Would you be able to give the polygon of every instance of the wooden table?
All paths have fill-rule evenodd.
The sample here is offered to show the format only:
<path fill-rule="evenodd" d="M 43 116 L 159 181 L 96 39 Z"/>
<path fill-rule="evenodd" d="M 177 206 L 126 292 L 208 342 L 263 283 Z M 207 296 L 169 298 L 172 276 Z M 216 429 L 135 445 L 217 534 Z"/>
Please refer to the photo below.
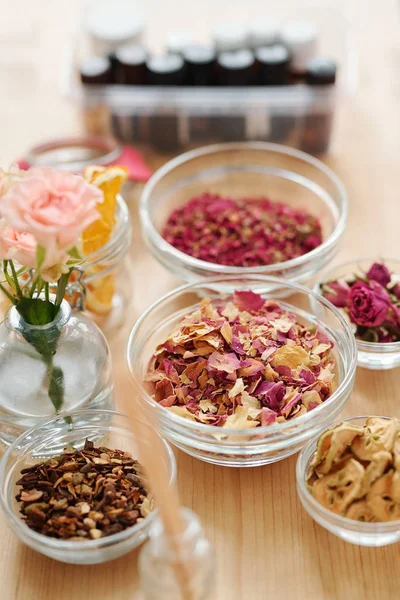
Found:
<path fill-rule="evenodd" d="M 218 564 L 217 600 L 263 600 L 269 598 L 288 600 L 396 600 L 400 593 L 399 545 L 378 549 L 361 548 L 344 543 L 315 524 L 303 510 L 297 498 L 295 482 L 295 457 L 264 468 L 238 470 L 211 466 L 177 452 L 179 486 L 183 503 L 199 514 L 216 549 Z M 342 179 L 348 191 L 350 214 L 342 250 L 336 261 L 361 255 L 398 257 L 399 245 L 400 64 L 399 6 L 396 0 L 347 2 L 357 16 L 355 31 L 360 59 L 360 80 L 357 94 L 346 102 L 337 122 L 336 145 L 326 161 Z M 59 97 L 58 82 L 61 56 L 67 37 L 74 28 L 80 6 L 79 0 L 38 0 L 4 0 L 0 41 L 0 135 L 0 164 L 5 167 L 30 145 L 48 137 L 79 131 L 79 122 L 73 109 L 66 100 Z M 0 516 L 0 600 L 131 600 L 140 598 L 136 573 L 137 551 L 106 565 L 80 567 L 61 564 L 39 555 L 18 542 Z M 124 349 L 128 332 L 138 315 L 154 300 L 178 283 L 152 259 L 142 245 L 136 217 L 138 192 L 129 199 L 135 226 L 135 242 L 132 252 L 135 262 L 135 292 L 124 330 L 111 344 L 114 357 L 117 398 L 133 392 L 126 380 Z M 400 415 L 400 369 L 379 373 L 360 369 L 357 374 L 356 387 L 344 415 L 371 414 Z M 161 38 L 164 26 L 163 12 L 174 12 L 174 28 L 189 22 L 193 3 L 176 0 L 164 4 L 153 0 L 147 2 L 152 20 L 153 39 Z M 232 18 L 244 13 L 244 8 L 224 0 L 210 1 L 201 10 L 214 17 L 228 7 Z M 264 2 L 254 0 L 245 6 L 258 8 L 265 12 Z M 209 26 L 209 21 L 199 19 L 195 26 L 203 31 Z M 160 164 L 165 158 L 150 156 L 152 167 Z"/>

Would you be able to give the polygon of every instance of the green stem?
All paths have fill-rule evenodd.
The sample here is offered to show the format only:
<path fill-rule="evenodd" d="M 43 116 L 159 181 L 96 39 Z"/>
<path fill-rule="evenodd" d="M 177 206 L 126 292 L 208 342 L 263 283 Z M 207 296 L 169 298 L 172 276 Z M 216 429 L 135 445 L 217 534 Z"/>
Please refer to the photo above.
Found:
<path fill-rule="evenodd" d="M 61 276 L 58 282 L 55 306 L 58 307 L 60 306 L 63 299 L 65 295 L 66 287 L 67 286 L 70 275 L 73 269 L 70 269 L 68 273 L 61 275 Z"/>
<path fill-rule="evenodd" d="M 10 265 L 13 278 L 14 279 L 16 292 L 19 298 L 22 297 L 22 291 L 20 287 L 18 278 L 13 261 L 11 259 L 9 262 Z"/>
<path fill-rule="evenodd" d="M 18 303 L 18 300 L 8 292 L 8 291 L 0 282 L 0 288 L 1 290 L 11 302 L 15 305 Z"/>
<path fill-rule="evenodd" d="M 48 303 L 49 301 L 49 284 L 47 281 L 44 285 L 45 297 L 45 299 Z"/>

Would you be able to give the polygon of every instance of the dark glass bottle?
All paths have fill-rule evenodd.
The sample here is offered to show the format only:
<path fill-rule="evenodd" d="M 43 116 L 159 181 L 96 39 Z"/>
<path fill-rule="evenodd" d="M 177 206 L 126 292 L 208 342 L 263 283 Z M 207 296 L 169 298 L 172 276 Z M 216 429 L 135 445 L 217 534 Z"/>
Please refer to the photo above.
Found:
<path fill-rule="evenodd" d="M 115 52 L 115 63 L 116 81 L 118 84 L 133 85 L 143 85 L 147 83 L 147 70 L 146 63 L 148 56 L 146 49 L 142 46 L 138 45 L 129 45 L 121 48 Z"/>
<path fill-rule="evenodd" d="M 81 62 L 79 69 L 81 80 L 83 84 L 96 85 L 103 85 L 111 83 L 112 77 L 111 75 L 112 71 L 111 62 L 108 58 L 99 56 L 91 56 L 93 57 L 88 57 Z"/>

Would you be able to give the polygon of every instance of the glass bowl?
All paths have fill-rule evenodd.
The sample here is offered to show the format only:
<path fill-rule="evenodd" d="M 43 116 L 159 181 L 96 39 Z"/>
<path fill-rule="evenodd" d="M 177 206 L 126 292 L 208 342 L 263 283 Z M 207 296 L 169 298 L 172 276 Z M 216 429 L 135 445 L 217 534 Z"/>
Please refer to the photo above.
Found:
<path fill-rule="evenodd" d="M 347 213 L 347 198 L 342 184 L 332 171 L 320 161 L 305 153 L 280 145 L 260 142 L 250 143 L 219 144 L 203 147 L 183 154 L 165 164 L 151 178 L 144 188 L 140 204 L 140 217 L 144 239 L 155 258 L 171 272 L 188 282 L 198 281 L 210 276 L 259 274 L 275 276 L 294 282 L 300 282 L 312 277 L 331 260 L 335 253 L 345 228 Z M 304 207 L 321 220 L 324 241 L 320 246 L 304 255 L 281 263 L 256 267 L 229 267 L 200 260 L 178 250 L 166 241 L 160 233 L 171 212 L 195 196 L 205 191 L 237 197 L 265 197 L 284 202 L 298 209 Z"/>
<path fill-rule="evenodd" d="M 317 441 L 322 432 L 321 432 L 305 446 L 299 455 L 296 468 L 297 489 L 300 501 L 307 512 L 318 524 L 345 541 L 356 545 L 377 547 L 391 544 L 400 541 L 400 521 L 383 522 L 375 523 L 357 521 L 334 513 L 322 506 L 312 495 L 309 491 L 306 484 L 306 477 L 311 460 L 315 450 Z M 360 426 L 364 424 L 368 416 L 361 416 L 342 420 L 332 425 L 345 422 Z"/>
<path fill-rule="evenodd" d="M 241 467 L 251 467 L 279 461 L 295 453 L 321 429 L 325 427 L 337 417 L 347 400 L 353 387 L 356 363 L 356 345 L 351 330 L 339 312 L 328 302 L 303 286 L 288 283 L 281 280 L 260 275 L 237 277 L 231 276 L 227 278 L 211 279 L 183 286 L 169 293 L 152 305 L 137 321 L 130 335 L 127 351 L 128 364 L 135 385 L 144 399 L 154 407 L 162 433 L 171 443 L 192 456 L 214 464 Z M 261 292 L 263 287 L 269 291 L 262 294 L 266 299 L 291 295 L 281 305 L 296 314 L 301 321 L 312 326 L 319 326 L 333 342 L 336 361 L 338 387 L 329 399 L 308 413 L 290 421 L 265 427 L 257 427 L 250 430 L 224 429 L 187 420 L 158 405 L 149 395 L 143 382 L 149 360 L 157 345 L 165 340 L 183 316 L 197 308 L 201 297 L 207 296 L 219 302 L 228 302 L 232 297 L 230 292 L 218 290 L 222 286 L 236 290 L 254 288 Z M 318 318 L 311 309 L 312 299 L 318 310 Z"/>
<path fill-rule="evenodd" d="M 356 339 L 358 354 L 358 366 L 372 370 L 388 370 L 400 366 L 400 342 L 380 343 L 369 342 Z M 378 261 L 372 258 L 360 258 L 342 264 L 326 271 L 318 277 L 320 278 L 315 285 L 314 290 L 317 294 L 320 294 L 321 286 L 324 282 L 345 277 L 349 275 L 358 274 L 365 274 L 373 263 Z M 379 258 L 379 262 L 383 262 L 391 272 L 398 275 L 398 279 L 400 282 L 400 260 L 393 259 Z"/>
<path fill-rule="evenodd" d="M 96 446 L 102 445 L 131 452 L 134 458 L 141 460 L 134 433 L 130 430 L 128 417 L 123 414 L 112 411 L 90 410 L 71 412 L 68 419 L 64 416 L 47 421 L 44 425 L 30 430 L 22 435 L 9 447 L 0 464 L 0 502 L 10 527 L 21 541 L 35 550 L 49 557 L 66 563 L 83 564 L 91 564 L 100 563 L 114 559 L 128 552 L 139 545 L 147 538 L 150 526 L 154 517 L 154 512 L 139 523 L 116 534 L 95 540 L 81 541 L 70 541 L 47 537 L 29 528 L 20 517 L 18 504 L 15 498 L 17 492 L 16 483 L 20 476 L 21 469 L 60 454 L 66 446 L 73 445 L 78 448 L 83 447 L 86 438 L 94 442 Z M 174 455 L 168 444 L 164 442 L 165 448 L 165 456 L 171 484 L 176 478 L 176 465 Z"/>

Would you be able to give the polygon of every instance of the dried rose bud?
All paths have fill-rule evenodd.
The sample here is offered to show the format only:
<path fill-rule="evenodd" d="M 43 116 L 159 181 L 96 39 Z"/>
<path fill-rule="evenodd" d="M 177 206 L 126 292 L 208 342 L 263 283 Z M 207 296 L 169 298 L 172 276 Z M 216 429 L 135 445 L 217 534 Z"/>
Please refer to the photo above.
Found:
<path fill-rule="evenodd" d="M 377 282 L 384 287 L 385 287 L 390 283 L 391 279 L 391 274 L 388 268 L 384 264 L 380 263 L 374 263 L 370 268 L 367 273 L 367 277 L 370 281 L 372 280 Z"/>

